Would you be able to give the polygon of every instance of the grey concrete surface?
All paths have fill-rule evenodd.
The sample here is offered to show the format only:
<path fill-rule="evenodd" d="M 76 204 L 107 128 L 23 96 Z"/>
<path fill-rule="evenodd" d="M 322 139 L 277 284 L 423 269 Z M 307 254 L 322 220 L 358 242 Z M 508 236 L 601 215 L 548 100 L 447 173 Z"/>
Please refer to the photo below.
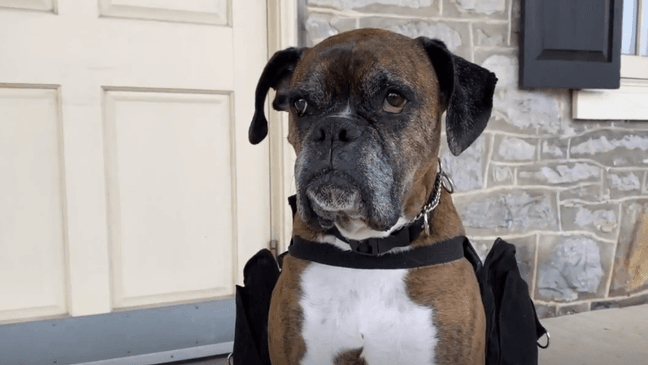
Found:
<path fill-rule="evenodd" d="M 549 348 L 540 350 L 539 365 L 648 365 L 648 305 L 642 305 L 617 309 L 607 309 L 545 319 L 541 321 L 551 335 L 551 343 Z"/>

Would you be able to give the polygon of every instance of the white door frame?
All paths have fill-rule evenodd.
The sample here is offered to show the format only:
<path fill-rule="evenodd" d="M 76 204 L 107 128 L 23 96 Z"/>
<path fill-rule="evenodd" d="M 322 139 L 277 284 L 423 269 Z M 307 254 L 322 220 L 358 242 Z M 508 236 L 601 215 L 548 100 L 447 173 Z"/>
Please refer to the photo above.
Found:
<path fill-rule="evenodd" d="M 292 233 L 292 214 L 286 199 L 295 192 L 294 173 L 295 155 L 292 146 L 287 142 L 288 126 L 288 113 L 279 113 L 267 107 L 266 111 L 269 123 L 271 198 L 271 239 L 277 241 L 279 254 L 286 250 Z M 268 0 L 268 52 L 270 57 L 277 51 L 298 45 L 298 7 L 297 0 Z M 266 100 L 272 100 L 272 94 Z"/>

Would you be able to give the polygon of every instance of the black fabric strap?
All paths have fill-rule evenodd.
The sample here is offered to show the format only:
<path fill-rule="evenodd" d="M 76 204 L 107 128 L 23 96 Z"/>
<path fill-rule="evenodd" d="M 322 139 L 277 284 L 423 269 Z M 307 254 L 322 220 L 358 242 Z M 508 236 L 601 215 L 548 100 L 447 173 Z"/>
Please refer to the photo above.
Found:
<path fill-rule="evenodd" d="M 469 243 L 466 237 L 460 236 L 430 245 L 411 249 L 401 252 L 383 254 L 379 256 L 363 255 L 353 251 L 346 251 L 327 243 L 314 242 L 303 240 L 296 236 L 292 241 L 289 250 L 290 255 L 298 258 L 332 266 L 360 269 L 406 269 L 441 264 L 464 258 L 464 244 Z"/>
<path fill-rule="evenodd" d="M 352 240 L 344 237 L 335 226 L 327 232 L 344 242 L 348 243 L 353 251 L 359 254 L 368 255 L 379 255 L 387 252 L 394 248 L 407 246 L 413 242 L 423 230 L 423 218 L 421 218 L 407 226 L 402 228 L 399 230 L 394 232 L 389 236 L 381 238 L 371 238 L 361 241 Z"/>

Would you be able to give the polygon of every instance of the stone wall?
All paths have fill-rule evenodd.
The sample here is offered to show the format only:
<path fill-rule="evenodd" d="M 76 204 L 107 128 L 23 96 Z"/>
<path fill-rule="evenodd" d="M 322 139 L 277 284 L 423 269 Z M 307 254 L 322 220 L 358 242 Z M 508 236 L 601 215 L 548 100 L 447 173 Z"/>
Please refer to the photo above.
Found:
<path fill-rule="evenodd" d="M 355 28 L 376 27 L 388 29 L 411 37 L 424 36 L 442 39 L 453 52 L 496 73 L 499 80 L 496 90 L 493 115 L 484 134 L 462 155 L 455 157 L 443 146 L 442 158 L 458 189 L 454 198 L 469 236 L 483 258 L 497 236 L 516 245 L 522 275 L 528 283 L 540 316 L 545 317 L 603 308 L 648 303 L 648 123 L 635 121 L 621 122 L 573 121 L 570 116 L 571 91 L 561 89 L 522 90 L 518 88 L 518 57 L 520 0 L 300 0 L 300 44 L 310 46 L 329 36 Z"/>

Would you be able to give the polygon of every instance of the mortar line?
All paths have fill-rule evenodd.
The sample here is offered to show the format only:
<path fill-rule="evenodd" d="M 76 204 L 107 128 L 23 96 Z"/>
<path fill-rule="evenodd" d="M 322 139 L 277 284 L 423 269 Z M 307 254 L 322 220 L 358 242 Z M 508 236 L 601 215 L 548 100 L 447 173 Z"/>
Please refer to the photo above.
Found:
<path fill-rule="evenodd" d="M 609 203 L 616 204 L 632 201 L 639 200 L 648 198 L 645 196 L 640 196 L 635 195 L 631 196 L 627 196 L 620 198 L 612 199 L 608 199 L 604 201 L 600 201 L 596 202 L 586 201 L 574 198 L 575 199 L 567 199 L 562 202 L 565 203 L 576 203 L 586 205 L 597 205 Z"/>
<path fill-rule="evenodd" d="M 593 233 L 588 231 L 577 230 L 560 232 L 556 231 L 551 231 L 535 229 L 525 233 L 492 235 L 467 234 L 475 239 L 489 240 L 493 240 L 500 238 L 506 240 L 510 239 L 511 240 L 515 239 L 528 238 L 535 234 L 543 234 L 547 235 L 564 237 L 570 238 L 576 236 L 585 236 L 588 238 L 602 242 L 611 244 L 615 242 L 614 240 L 600 237 Z"/>
<path fill-rule="evenodd" d="M 469 34 L 470 49 L 471 57 L 471 62 L 475 63 L 475 48 L 473 34 L 473 28 L 474 24 L 473 22 L 469 22 L 468 24 Z"/>
<path fill-rule="evenodd" d="M 617 238 L 613 246 L 613 247 L 609 269 L 609 273 L 606 284 L 605 289 L 605 298 L 609 298 L 609 293 L 614 270 L 614 266 L 616 254 L 618 248 L 618 244 L 620 235 L 621 227 L 617 231 Z M 619 212 L 618 219 L 620 225 L 621 223 L 621 217 L 622 219 L 621 212 L 622 204 L 618 204 L 618 211 Z"/>
<path fill-rule="evenodd" d="M 513 167 L 513 182 L 514 186 L 519 187 L 518 176 L 518 166 L 514 166 L 516 167 Z"/>
<path fill-rule="evenodd" d="M 571 139 L 603 131 L 613 132 L 618 131 L 618 132 L 627 133 L 648 132 L 648 130 L 643 129 L 639 130 L 630 128 L 623 128 L 617 127 L 613 128 L 607 127 L 594 127 L 594 128 L 562 137 L 556 134 L 547 133 L 537 134 L 532 134 L 521 132 L 514 132 L 498 129 L 493 130 L 490 132 L 523 138 L 548 138 L 569 139 L 568 146 L 571 149 Z M 504 119 L 503 115 L 494 109 L 493 114 Z M 498 47 L 499 50 L 511 50 L 515 48 Z M 568 158 L 570 155 L 569 150 L 568 152 Z M 490 47 L 482 47 L 486 49 Z M 494 46 L 493 49 L 497 49 Z M 482 48 L 481 46 L 477 48 Z"/>
<path fill-rule="evenodd" d="M 508 22 L 507 45 L 510 46 L 511 46 L 511 42 L 512 22 L 512 1 L 514 0 L 509 0 L 508 3 L 509 7 L 508 16 Z"/>
<path fill-rule="evenodd" d="M 537 275 L 538 267 L 539 245 L 540 238 L 540 234 L 536 233 L 535 236 L 535 248 L 534 265 L 534 269 L 532 277 L 532 298 L 535 298 L 536 288 Z"/>
<path fill-rule="evenodd" d="M 556 195 L 557 212 L 557 216 L 559 227 L 559 232 L 563 232 L 562 216 L 561 211 L 561 204 L 559 197 L 560 193 L 559 191 Z"/>
<path fill-rule="evenodd" d="M 490 143 L 489 150 L 487 154 L 487 158 L 484 176 L 485 178 L 483 184 L 483 189 L 485 189 L 488 187 L 487 182 L 488 182 L 490 178 L 490 174 L 489 170 L 490 168 L 490 164 L 492 160 L 492 156 L 494 148 L 494 144 L 495 136 L 494 134 L 490 134 Z"/>
<path fill-rule="evenodd" d="M 569 190 L 575 188 L 585 187 L 597 184 L 597 182 L 591 182 L 587 183 L 581 183 L 573 185 L 564 186 L 556 187 L 558 186 L 536 185 L 523 185 L 519 186 L 513 191 L 519 191 L 538 190 L 542 190 L 550 192 L 559 192 Z M 460 198 L 473 196 L 475 195 L 493 192 L 506 191 L 510 191 L 511 185 L 500 185 L 478 190 L 469 191 L 454 193 L 454 197 L 458 197 Z M 599 204 L 604 202 L 588 202 L 582 201 L 590 204 Z M 507 166 L 510 167 L 519 167 L 517 166 Z"/>
<path fill-rule="evenodd" d="M 509 21 L 505 19 L 493 19 L 486 17 L 472 18 L 450 17 L 445 17 L 437 15 L 425 16 L 421 16 L 413 14 L 406 15 L 394 14 L 385 15 L 385 13 L 364 12 L 360 12 L 352 10 L 342 10 L 318 7 L 316 6 L 309 6 L 308 8 L 309 12 L 313 12 L 326 13 L 338 16 L 353 17 L 374 17 L 398 19 L 425 20 L 440 22 L 459 22 L 463 23 L 477 21 L 487 24 L 505 24 Z"/>
<path fill-rule="evenodd" d="M 484 45 L 477 45 L 474 47 L 478 50 L 483 51 L 492 51 L 509 52 L 513 52 L 517 49 L 516 48 L 508 46 L 485 45 Z M 505 56 L 507 55 L 502 55 Z M 513 55 L 508 55 L 511 56 Z"/>
<path fill-rule="evenodd" d="M 605 183 L 606 183 L 605 179 L 609 174 L 609 168 L 607 167 L 601 169 L 600 183 L 599 194 L 600 198 L 601 196 L 601 201 L 604 196 L 605 190 Z M 611 191 L 608 195 L 609 196 L 611 195 Z M 606 200 L 608 201 L 611 199 L 609 198 Z"/>
<path fill-rule="evenodd" d="M 559 164 L 584 163 L 588 163 L 596 166 L 600 168 L 612 168 L 616 170 L 625 171 L 641 170 L 644 171 L 648 169 L 647 167 L 639 166 L 612 167 L 605 165 L 598 161 L 586 158 L 580 158 L 576 159 L 548 159 L 537 161 L 494 161 L 497 165 L 502 166 L 514 166 L 521 167 L 526 166 L 541 165 L 539 164 L 545 165 L 551 163 Z"/>

